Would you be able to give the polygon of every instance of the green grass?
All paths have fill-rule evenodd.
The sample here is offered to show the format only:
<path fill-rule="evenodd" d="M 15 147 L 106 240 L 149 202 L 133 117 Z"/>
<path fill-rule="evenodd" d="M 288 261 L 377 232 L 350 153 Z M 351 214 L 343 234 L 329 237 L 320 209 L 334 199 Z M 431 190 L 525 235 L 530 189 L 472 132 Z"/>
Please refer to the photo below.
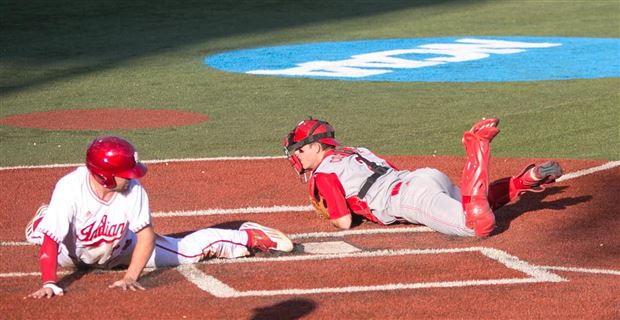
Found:
<path fill-rule="evenodd" d="M 201 63 L 204 56 L 228 50 L 282 44 L 342 40 L 473 35 L 508 35 L 592 37 L 620 38 L 620 2 L 616 1 L 245 1 L 47 1 L 43 0 L 15 1 L 0 2 L 0 51 L 0 117 L 31 112 L 80 108 L 124 107 L 177 109 L 208 114 L 211 120 L 201 124 L 165 129 L 69 132 L 27 129 L 0 126 L 0 166 L 76 162 L 83 161 L 86 144 L 98 134 L 118 134 L 128 138 L 137 145 L 143 159 L 252 155 L 280 155 L 283 136 L 307 114 L 325 118 L 336 127 L 338 138 L 347 144 L 368 146 L 383 154 L 463 154 L 460 138 L 476 119 L 485 116 L 500 116 L 502 133 L 493 143 L 493 154 L 498 156 L 620 159 L 620 78 L 604 79 L 502 83 L 410 83 L 364 82 L 279 78 L 228 73 L 209 68 Z"/>

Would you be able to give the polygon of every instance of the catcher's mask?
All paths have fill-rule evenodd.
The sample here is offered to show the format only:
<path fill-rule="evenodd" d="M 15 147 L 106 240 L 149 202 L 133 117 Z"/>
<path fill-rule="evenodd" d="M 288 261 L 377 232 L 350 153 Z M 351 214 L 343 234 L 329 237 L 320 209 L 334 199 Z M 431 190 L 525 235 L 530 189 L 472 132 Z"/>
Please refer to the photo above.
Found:
<path fill-rule="evenodd" d="M 293 153 L 308 143 L 319 142 L 336 147 L 341 144 L 335 139 L 335 132 L 332 126 L 327 122 L 310 118 L 299 123 L 294 129 L 290 131 L 284 141 L 284 152 L 289 162 L 296 172 L 300 175 L 304 174 L 306 171 L 298 157 Z"/>
<path fill-rule="evenodd" d="M 141 178 L 146 174 L 147 168 L 143 163 L 139 162 L 136 150 L 133 145 L 126 140 L 122 138 L 114 136 L 99 137 L 92 141 L 87 150 L 86 159 L 86 165 L 88 169 L 99 183 L 106 188 L 111 189 L 117 186 L 114 177 L 116 176 L 127 179 Z"/>

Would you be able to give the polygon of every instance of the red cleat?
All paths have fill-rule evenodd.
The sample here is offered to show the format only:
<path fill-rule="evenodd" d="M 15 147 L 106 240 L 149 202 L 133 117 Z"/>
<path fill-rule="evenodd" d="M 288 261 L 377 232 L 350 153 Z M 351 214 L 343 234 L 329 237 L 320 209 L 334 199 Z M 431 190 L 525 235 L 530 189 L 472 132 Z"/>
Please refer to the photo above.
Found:
<path fill-rule="evenodd" d="M 248 247 L 258 249 L 264 252 L 270 250 L 274 250 L 286 252 L 291 252 L 294 246 L 292 242 L 285 234 L 278 230 L 260 225 L 252 222 L 247 222 L 242 224 L 239 230 L 245 230 L 248 234 Z"/>

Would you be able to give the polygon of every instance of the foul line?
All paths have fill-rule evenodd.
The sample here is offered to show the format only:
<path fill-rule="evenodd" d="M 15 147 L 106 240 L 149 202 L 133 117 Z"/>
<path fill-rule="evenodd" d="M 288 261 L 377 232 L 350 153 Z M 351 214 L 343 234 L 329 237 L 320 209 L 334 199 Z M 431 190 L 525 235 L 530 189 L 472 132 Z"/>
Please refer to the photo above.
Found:
<path fill-rule="evenodd" d="M 616 167 L 620 166 L 620 161 L 612 161 L 601 165 L 587 169 L 580 170 L 573 172 L 565 174 L 561 177 L 555 181 L 559 182 L 572 179 L 600 171 L 608 170 L 613 168 Z"/>
<path fill-rule="evenodd" d="M 308 212 L 313 210 L 312 206 L 309 205 L 305 206 L 283 206 L 261 207 L 251 207 L 227 209 L 223 209 L 219 208 L 211 209 L 187 211 L 153 212 L 152 217 L 172 217 L 195 216 L 220 215 L 240 214 L 261 213 L 271 213 L 294 212 Z"/>
<path fill-rule="evenodd" d="M 567 272 L 586 273 L 599 274 L 616 275 L 620 276 L 620 271 L 614 270 L 605 269 L 589 268 L 570 267 L 548 266 L 540 266 L 542 267 L 539 267 L 547 270 L 562 271 Z"/>
<path fill-rule="evenodd" d="M 201 210 L 185 211 L 153 212 L 153 217 L 172 217 L 195 216 L 220 215 L 241 214 L 283 213 L 292 212 L 310 212 L 314 210 L 311 205 L 303 206 L 285 206 L 259 207 L 250 207 L 226 209 L 218 208 Z M 602 165 L 565 174 L 561 177 L 557 179 L 557 182 L 565 181 L 602 171 L 611 169 L 620 166 L 620 161 L 612 161 Z"/>
<path fill-rule="evenodd" d="M 210 161 L 234 161 L 257 160 L 286 159 L 286 156 L 258 156 L 254 157 L 248 156 L 240 156 L 238 157 L 221 157 L 199 158 L 191 158 L 155 160 L 146 160 L 142 161 L 143 163 L 150 164 L 166 163 L 187 162 Z M 60 164 L 38 165 L 12 166 L 14 167 L 0 167 L 0 171 L 7 170 L 30 169 L 60 168 L 75 167 L 84 165 L 84 163 L 75 163 L 73 164 Z"/>
<path fill-rule="evenodd" d="M 433 232 L 435 231 L 425 226 L 415 226 L 413 227 L 405 227 L 383 228 L 360 230 L 352 229 L 354 230 L 347 230 L 331 232 L 320 232 L 304 233 L 294 234 L 288 235 L 290 239 L 295 240 L 299 239 L 312 238 L 339 237 L 354 235 L 362 235 L 385 234 L 407 233 L 426 232 Z"/>
<path fill-rule="evenodd" d="M 231 157 L 226 156 L 222 157 L 187 158 L 163 159 L 145 160 L 141 162 L 148 164 L 168 163 L 187 162 L 214 161 L 236 161 L 261 160 L 284 159 L 287 157 L 283 156 L 243 156 Z M 602 165 L 588 169 L 580 170 L 572 173 L 566 174 L 562 177 L 558 178 L 557 181 L 561 181 L 566 180 L 596 172 L 609 169 L 620 166 L 620 160 L 616 161 L 611 161 Z M 8 167 L 0 167 L 0 171 L 10 170 L 29 169 L 63 168 L 80 166 L 85 164 L 83 163 L 72 163 L 70 164 L 59 164 L 37 165 L 28 165 Z"/>

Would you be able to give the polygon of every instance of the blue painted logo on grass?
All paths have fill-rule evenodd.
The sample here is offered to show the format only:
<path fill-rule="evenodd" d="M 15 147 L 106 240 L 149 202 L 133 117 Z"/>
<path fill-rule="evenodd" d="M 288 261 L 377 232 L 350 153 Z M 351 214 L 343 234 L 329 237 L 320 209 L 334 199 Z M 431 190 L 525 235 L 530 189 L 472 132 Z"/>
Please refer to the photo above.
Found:
<path fill-rule="evenodd" d="M 525 37 L 448 37 L 444 38 L 419 38 L 332 42 L 279 46 L 232 51 L 205 57 L 204 63 L 214 68 L 231 72 L 285 77 L 363 81 L 434 82 L 489 82 L 555 80 L 620 77 L 620 39 L 607 38 Z"/>

